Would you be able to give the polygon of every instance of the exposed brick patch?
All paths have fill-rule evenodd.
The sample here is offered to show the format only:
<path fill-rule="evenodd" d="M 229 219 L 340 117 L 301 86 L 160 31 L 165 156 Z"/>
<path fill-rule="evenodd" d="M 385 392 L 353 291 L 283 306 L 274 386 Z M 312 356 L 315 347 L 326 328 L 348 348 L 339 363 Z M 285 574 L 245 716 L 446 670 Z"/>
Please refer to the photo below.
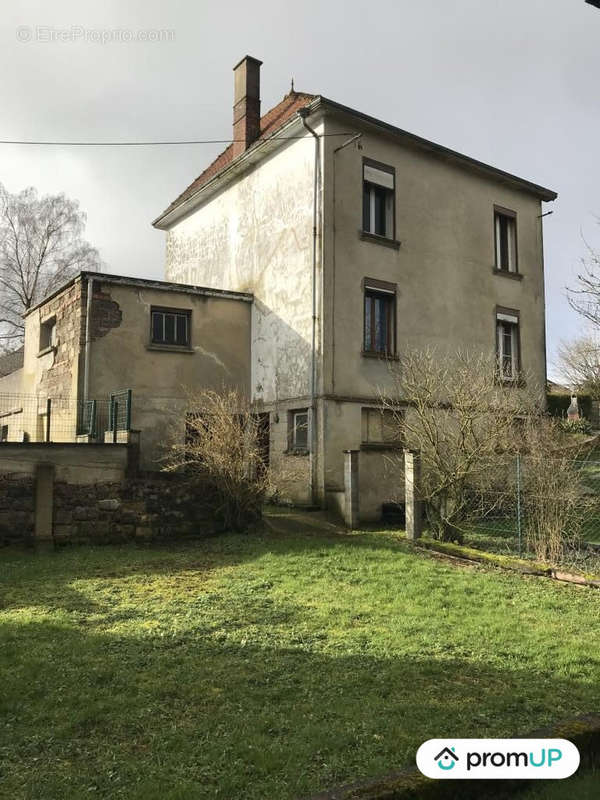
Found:
<path fill-rule="evenodd" d="M 94 288 L 92 302 L 92 309 L 90 331 L 91 340 L 93 340 L 103 337 L 113 329 L 120 326 L 122 321 L 122 312 L 118 303 L 113 300 L 109 292 L 100 290 Z"/>

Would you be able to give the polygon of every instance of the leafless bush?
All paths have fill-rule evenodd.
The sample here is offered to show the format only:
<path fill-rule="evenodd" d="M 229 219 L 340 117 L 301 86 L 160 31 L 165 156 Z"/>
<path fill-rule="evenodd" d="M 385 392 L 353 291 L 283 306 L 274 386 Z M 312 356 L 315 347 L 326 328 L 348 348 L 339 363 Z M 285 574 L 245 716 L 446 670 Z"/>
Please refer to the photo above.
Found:
<path fill-rule="evenodd" d="M 568 549 L 576 548 L 580 540 L 583 523 L 587 512 L 585 503 L 581 469 L 577 459 L 578 454 L 573 448 L 565 445 L 565 437 L 556 421 L 545 418 L 529 422 L 523 430 L 521 450 L 522 475 L 521 488 L 523 519 L 527 549 L 539 559 L 555 563 L 560 562 Z"/>
<path fill-rule="evenodd" d="M 186 410 L 175 415 L 171 422 L 166 456 L 164 460 L 164 470 L 180 472 L 197 485 L 210 501 L 213 512 L 224 528 L 239 531 L 248 529 L 261 518 L 262 506 L 270 484 L 268 467 L 265 463 L 261 442 L 260 419 L 253 412 L 247 399 L 234 390 L 219 392 L 204 390 L 187 393 Z"/>
<path fill-rule="evenodd" d="M 502 457 L 514 447 L 515 438 L 519 436 L 519 420 L 539 414 L 540 400 L 522 387 L 499 382 L 496 360 L 491 356 L 460 352 L 450 357 L 432 349 L 407 351 L 391 368 L 394 389 L 381 398 L 384 408 L 393 414 L 397 426 L 402 429 L 406 446 L 420 450 L 422 465 L 421 497 L 424 501 L 430 530 L 436 538 L 448 540 L 460 540 L 465 521 L 476 511 L 480 515 L 491 512 L 490 504 L 497 504 L 499 495 L 491 491 Z"/>

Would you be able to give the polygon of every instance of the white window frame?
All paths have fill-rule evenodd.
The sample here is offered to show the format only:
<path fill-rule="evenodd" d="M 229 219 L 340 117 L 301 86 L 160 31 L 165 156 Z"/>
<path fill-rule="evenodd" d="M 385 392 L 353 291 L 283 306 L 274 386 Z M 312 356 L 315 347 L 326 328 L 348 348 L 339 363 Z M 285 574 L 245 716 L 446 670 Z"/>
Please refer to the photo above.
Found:
<path fill-rule="evenodd" d="M 518 273 L 517 243 L 516 228 L 516 215 L 503 210 L 496 208 L 494 212 L 495 244 L 495 266 L 498 271 L 513 273 Z M 501 219 L 506 220 L 507 240 L 507 254 L 508 262 L 506 266 L 501 265 Z"/>
<path fill-rule="evenodd" d="M 365 189 L 369 193 L 369 206 L 368 225 L 364 226 L 364 208 L 363 211 L 363 229 L 366 233 L 388 239 L 393 240 L 395 236 L 395 173 L 392 168 L 380 168 L 369 161 L 363 161 L 363 204 Z M 377 189 L 383 189 L 385 193 L 385 234 L 377 233 L 375 229 L 375 217 L 376 193 Z"/>
<path fill-rule="evenodd" d="M 518 315 L 502 312 L 496 312 L 496 332 L 497 354 L 499 373 L 502 380 L 509 381 L 514 381 L 518 379 L 520 371 L 520 352 L 519 329 L 520 320 Z M 510 344 L 510 354 L 508 355 L 505 350 L 506 340 L 506 329 L 509 324 L 509 328 Z M 510 375 L 505 370 L 505 358 L 510 358 Z"/>
<path fill-rule="evenodd" d="M 309 433 L 310 429 L 309 408 L 290 410 L 290 449 L 294 451 L 300 451 L 304 452 L 309 450 Z M 306 443 L 299 444 L 297 434 L 300 427 L 297 422 L 297 418 L 301 416 L 306 416 L 306 423 L 302 426 L 306 432 Z"/>

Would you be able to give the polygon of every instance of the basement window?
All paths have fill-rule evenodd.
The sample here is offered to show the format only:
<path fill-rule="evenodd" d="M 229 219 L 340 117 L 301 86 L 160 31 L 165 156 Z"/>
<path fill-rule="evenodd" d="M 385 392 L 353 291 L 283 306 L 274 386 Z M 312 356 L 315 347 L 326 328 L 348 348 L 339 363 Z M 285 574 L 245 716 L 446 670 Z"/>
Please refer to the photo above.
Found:
<path fill-rule="evenodd" d="M 364 159 L 363 164 L 363 229 L 365 233 L 393 240 L 395 236 L 395 205 L 394 201 L 395 193 L 395 172 L 393 168 Z"/>
<path fill-rule="evenodd" d="M 516 223 L 516 215 L 513 211 L 495 209 L 494 217 L 495 235 L 495 264 L 496 270 L 504 272 L 514 273 L 518 273 L 517 258 Z"/>
<path fill-rule="evenodd" d="M 191 338 L 190 334 L 191 324 L 191 312 L 182 310 L 159 308 L 152 308 L 151 315 L 151 343 L 157 345 L 190 347 Z"/>
<path fill-rule="evenodd" d="M 40 352 L 48 350 L 56 345 L 56 317 L 51 317 L 41 323 L 40 328 L 39 350 Z"/>
<path fill-rule="evenodd" d="M 362 408 L 361 415 L 361 439 L 363 445 L 401 446 L 403 438 L 403 428 L 401 412 L 395 412 L 390 409 L 373 408 Z"/>

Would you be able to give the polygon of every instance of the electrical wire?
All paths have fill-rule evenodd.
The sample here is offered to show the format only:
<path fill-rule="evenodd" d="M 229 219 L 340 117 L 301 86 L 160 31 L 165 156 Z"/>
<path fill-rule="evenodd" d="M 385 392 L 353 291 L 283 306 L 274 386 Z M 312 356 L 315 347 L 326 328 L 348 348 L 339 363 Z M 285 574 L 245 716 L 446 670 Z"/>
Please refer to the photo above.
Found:
<path fill-rule="evenodd" d="M 244 142 L 245 140 L 226 139 L 220 140 L 212 139 L 210 140 L 185 140 L 128 142 L 122 141 L 52 141 L 30 140 L 0 140 L 0 144 L 13 145 L 56 146 L 114 147 L 165 146 L 212 144 L 231 144 L 237 142 Z M 309 138 L 306 136 L 273 136 L 256 139 L 252 144 L 277 140 L 288 140 Z M 332 133 L 319 134 L 319 138 L 334 136 L 347 136 L 352 134 L 346 132 Z"/>

